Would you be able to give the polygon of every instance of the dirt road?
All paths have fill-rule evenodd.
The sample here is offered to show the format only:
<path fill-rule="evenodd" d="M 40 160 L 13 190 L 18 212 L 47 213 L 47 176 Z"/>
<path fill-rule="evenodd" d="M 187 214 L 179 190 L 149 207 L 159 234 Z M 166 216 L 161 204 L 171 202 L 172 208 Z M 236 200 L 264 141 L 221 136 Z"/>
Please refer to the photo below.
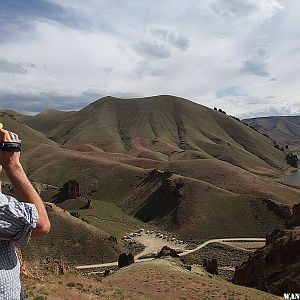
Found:
<path fill-rule="evenodd" d="M 162 247 L 166 245 L 177 250 L 184 251 L 178 255 L 180 256 L 184 256 L 194 252 L 212 243 L 233 242 L 241 241 L 242 242 L 265 242 L 266 238 L 252 238 L 246 237 L 232 238 L 212 239 L 205 242 L 195 248 L 191 250 L 186 250 L 186 245 L 180 244 L 157 237 L 153 234 L 146 235 L 145 233 L 140 236 L 132 238 L 134 240 L 144 245 L 145 245 L 145 249 L 140 253 L 135 256 L 135 262 L 140 262 L 155 259 L 153 258 L 139 259 L 143 256 L 152 253 L 159 252 Z M 112 262 L 110 263 L 87 265 L 78 266 L 75 268 L 81 270 L 86 269 L 90 269 L 104 267 L 114 266 L 118 265 L 118 262 Z"/>

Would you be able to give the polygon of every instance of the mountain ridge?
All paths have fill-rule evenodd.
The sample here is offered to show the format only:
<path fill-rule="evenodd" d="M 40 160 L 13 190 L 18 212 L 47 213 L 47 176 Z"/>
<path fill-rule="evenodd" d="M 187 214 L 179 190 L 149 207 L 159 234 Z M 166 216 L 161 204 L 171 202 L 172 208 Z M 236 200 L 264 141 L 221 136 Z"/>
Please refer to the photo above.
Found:
<path fill-rule="evenodd" d="M 260 132 L 269 136 L 276 141 L 284 145 L 289 145 L 290 149 L 296 151 L 300 151 L 300 116 L 272 116 L 268 117 L 262 117 L 242 120 L 247 124 L 251 126 Z"/>

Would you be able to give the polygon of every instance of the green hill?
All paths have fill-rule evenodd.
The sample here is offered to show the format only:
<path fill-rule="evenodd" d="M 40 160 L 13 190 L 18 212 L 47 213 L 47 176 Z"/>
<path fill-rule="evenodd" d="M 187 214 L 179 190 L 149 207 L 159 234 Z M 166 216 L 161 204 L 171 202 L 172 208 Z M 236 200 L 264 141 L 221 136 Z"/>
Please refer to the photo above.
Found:
<path fill-rule="evenodd" d="M 30 243 L 21 250 L 26 261 L 42 261 L 47 257 L 53 259 L 60 259 L 72 265 L 93 263 L 99 261 L 107 262 L 116 261 L 119 255 L 124 250 L 121 244 L 116 243 L 111 240 L 106 232 L 96 228 L 77 218 L 72 216 L 68 213 L 52 204 L 47 204 L 46 206 L 52 226 L 50 234 L 45 236 L 31 239 Z M 87 246 L 89 250 L 86 252 Z"/>
<path fill-rule="evenodd" d="M 278 205 L 266 198 L 251 196 L 247 196 L 240 193 L 234 193 L 203 181 L 182 176 L 168 172 L 153 170 L 140 183 L 130 195 L 130 196 L 120 203 L 123 209 L 146 223 L 154 224 L 168 231 L 173 232 L 183 237 L 195 239 L 204 238 L 254 236 L 264 236 L 271 233 L 274 227 L 279 227 L 284 228 L 289 213 L 288 209 L 281 205 Z M 295 198 L 299 196 L 299 191 L 295 190 Z"/>
<path fill-rule="evenodd" d="M 45 111 L 34 116 L 27 116 L 27 118 L 23 117 L 22 119 L 24 123 L 30 127 L 47 135 L 50 130 L 56 127 L 60 122 L 73 114 L 75 112 L 66 112 L 53 109 L 50 109 Z"/>
<path fill-rule="evenodd" d="M 171 96 L 158 96 L 140 99 L 129 99 L 125 100 L 108 97 L 101 99 L 74 113 L 70 113 L 68 117 L 62 119 L 56 127 L 49 131 L 47 135 L 67 148 L 78 150 L 90 149 L 94 146 L 106 153 L 120 153 L 132 156 L 152 159 L 161 161 L 216 158 L 255 172 L 273 173 L 278 169 L 284 169 L 283 154 L 274 148 L 270 140 L 230 117 L 200 105 L 184 99 Z M 37 128 L 41 125 L 36 121 L 43 116 L 40 114 L 35 120 L 31 119 L 31 126 Z M 53 125 L 50 121 L 52 125 L 43 129 L 44 132 Z M 46 112 L 48 124 L 48 118 L 50 114 Z"/>
<path fill-rule="evenodd" d="M 19 137 L 23 142 L 22 145 L 23 145 L 23 149 L 24 151 L 29 150 L 39 145 L 55 145 L 56 143 L 47 138 L 44 134 L 30 127 L 25 125 L 23 122 L 18 119 L 18 116 L 3 110 L 0 110 L 0 122 L 4 124 L 4 129 L 18 133 Z"/>
<path fill-rule="evenodd" d="M 259 131 L 269 136 L 276 141 L 277 141 L 283 145 L 289 145 L 291 150 L 296 151 L 300 151 L 300 116 L 279 116 L 277 117 L 273 116 L 271 117 L 264 117 L 242 120 L 246 123 L 250 125 Z"/>
<path fill-rule="evenodd" d="M 33 147 L 24 150 L 22 158 L 27 167 L 27 172 L 31 180 L 60 187 L 69 179 L 75 179 L 79 182 L 82 196 L 100 202 L 95 207 L 93 214 L 99 214 L 100 203 L 111 203 L 115 209 L 122 208 L 129 229 L 143 222 L 158 226 L 183 236 L 204 237 L 239 235 L 265 235 L 275 226 L 283 227 L 286 217 L 281 209 L 281 205 L 291 206 L 300 200 L 300 188 L 285 185 L 279 178 L 288 167 L 285 162 L 285 153 L 275 148 L 271 140 L 231 117 L 185 99 L 171 96 L 159 96 L 139 99 L 119 99 L 108 97 L 98 100 L 77 112 L 48 111 L 22 121 L 48 134 L 47 136 L 32 129 L 26 140 L 30 140 L 30 135 L 44 137 Z M 108 232 L 123 233 L 119 225 L 111 228 L 90 216 L 88 211 L 81 210 L 80 214 L 84 215 L 97 227 L 105 226 Z M 159 176 L 155 182 L 147 179 L 154 168 L 171 175 L 167 178 Z M 11 120 L 11 127 L 18 132 L 30 128 L 19 120 Z M 70 211 L 79 210 L 78 205 L 73 201 L 65 200 L 69 202 L 58 204 Z M 47 201 L 54 201 L 54 194 L 43 194 Z M 177 182 L 183 186 L 179 188 L 176 186 Z"/>

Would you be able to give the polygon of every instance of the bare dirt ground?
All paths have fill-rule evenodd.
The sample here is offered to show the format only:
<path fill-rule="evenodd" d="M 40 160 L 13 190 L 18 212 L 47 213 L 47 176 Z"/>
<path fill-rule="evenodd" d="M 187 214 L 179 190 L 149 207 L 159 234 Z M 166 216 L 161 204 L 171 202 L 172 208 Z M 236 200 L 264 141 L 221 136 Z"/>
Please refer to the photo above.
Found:
<path fill-rule="evenodd" d="M 189 245 L 183 243 L 176 239 L 172 241 L 173 237 L 169 237 L 165 236 L 164 239 L 154 232 L 151 234 L 147 234 L 144 232 L 142 232 L 138 235 L 132 236 L 129 240 L 136 242 L 145 246 L 145 249 L 140 253 L 135 256 L 135 261 L 140 262 L 149 260 L 154 259 L 156 254 L 160 251 L 162 247 L 167 246 L 177 250 L 179 252 L 179 256 L 183 256 L 190 255 L 197 252 L 201 249 L 213 243 L 218 243 L 229 242 L 234 243 L 236 242 L 241 243 L 245 242 L 250 243 L 254 242 L 265 243 L 265 239 L 261 238 L 250 238 L 248 237 L 216 239 L 209 240 L 199 245 L 193 249 L 188 249 Z M 118 262 L 112 262 L 110 263 L 89 265 L 77 266 L 76 268 L 80 270 L 84 270 L 101 268 L 106 267 L 113 267 L 118 265 Z M 245 249 L 239 249 L 242 250 L 245 252 Z M 227 266 L 225 267 L 231 267 L 231 265 Z M 151 253 L 153 255 L 151 258 Z M 146 256 L 149 255 L 149 258 Z"/>
<path fill-rule="evenodd" d="M 187 245 L 183 244 L 179 244 L 178 242 L 168 240 L 157 237 L 155 233 L 151 234 L 148 234 L 142 233 L 141 236 L 138 236 L 132 239 L 139 243 L 144 245 L 146 247 L 145 248 L 142 252 L 135 256 L 135 260 L 146 255 L 159 252 L 164 246 L 168 246 L 169 247 L 177 250 L 181 252 L 185 250 Z"/>

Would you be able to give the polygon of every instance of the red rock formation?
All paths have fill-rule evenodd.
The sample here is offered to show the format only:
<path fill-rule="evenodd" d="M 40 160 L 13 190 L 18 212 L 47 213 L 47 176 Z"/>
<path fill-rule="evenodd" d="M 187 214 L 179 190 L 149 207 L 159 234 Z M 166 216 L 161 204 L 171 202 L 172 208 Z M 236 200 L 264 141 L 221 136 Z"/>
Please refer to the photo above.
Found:
<path fill-rule="evenodd" d="M 160 251 L 157 256 L 159 258 L 165 256 L 179 257 L 178 256 L 178 255 L 175 249 L 173 249 L 167 246 L 164 246 Z"/>
<path fill-rule="evenodd" d="M 77 180 L 71 179 L 70 180 L 66 182 L 63 186 L 63 192 L 66 198 L 71 199 L 69 198 L 75 199 L 80 196 L 79 184 Z"/>
<path fill-rule="evenodd" d="M 27 277 L 29 275 L 29 271 L 25 262 L 23 259 L 22 253 L 20 249 L 19 248 L 15 248 L 17 256 L 19 260 L 20 264 L 20 273 L 21 277 Z"/>
<path fill-rule="evenodd" d="M 300 290 L 300 227 L 288 230 L 276 230 L 269 236 L 267 236 L 267 241 L 266 246 L 256 251 L 249 259 L 249 260 L 236 269 L 234 276 L 233 282 L 237 284 L 253 287 L 273 293 L 281 296 L 285 293 L 298 293 Z"/>
<path fill-rule="evenodd" d="M 292 207 L 292 212 L 291 225 L 294 226 L 300 226 L 300 203 L 296 204 Z"/>
<path fill-rule="evenodd" d="M 122 253 L 122 255 L 121 253 L 118 259 L 118 267 L 121 268 L 129 265 L 133 263 L 134 263 L 134 256 L 130 253 L 127 255 L 126 253 Z"/>
<path fill-rule="evenodd" d="M 203 259 L 203 267 L 210 273 L 214 275 L 218 275 L 218 264 L 216 259 Z"/>

